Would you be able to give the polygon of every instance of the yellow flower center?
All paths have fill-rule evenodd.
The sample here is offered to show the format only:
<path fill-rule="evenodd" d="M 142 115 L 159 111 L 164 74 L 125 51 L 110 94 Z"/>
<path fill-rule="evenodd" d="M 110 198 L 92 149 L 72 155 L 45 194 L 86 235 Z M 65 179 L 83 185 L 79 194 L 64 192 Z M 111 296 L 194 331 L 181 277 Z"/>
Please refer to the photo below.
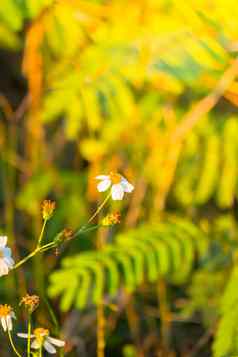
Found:
<path fill-rule="evenodd" d="M 6 304 L 2 305 L 0 305 L 0 317 L 5 317 L 9 315 L 12 311 L 12 310 L 11 306 L 10 306 Z"/>
<path fill-rule="evenodd" d="M 117 184 L 121 182 L 121 177 L 118 173 L 110 172 L 109 177 L 110 175 L 110 179 L 112 183 L 113 184 Z"/>
<path fill-rule="evenodd" d="M 39 343 L 42 343 L 46 336 L 47 337 L 49 334 L 49 330 L 47 329 L 41 328 L 37 328 L 33 331 L 33 335 L 34 334 L 36 338 Z"/>
<path fill-rule="evenodd" d="M 4 254 L 2 250 L 0 250 L 0 259 L 3 258 L 4 258 Z"/>

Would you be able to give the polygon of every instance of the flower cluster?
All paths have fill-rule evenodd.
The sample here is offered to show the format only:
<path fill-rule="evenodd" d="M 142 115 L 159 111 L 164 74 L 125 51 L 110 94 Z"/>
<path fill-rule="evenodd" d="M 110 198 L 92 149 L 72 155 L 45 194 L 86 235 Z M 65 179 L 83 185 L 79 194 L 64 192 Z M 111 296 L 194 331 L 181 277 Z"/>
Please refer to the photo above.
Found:
<path fill-rule="evenodd" d="M 102 226 L 108 226 L 115 225 L 120 223 L 121 215 L 119 212 L 114 212 L 116 213 L 111 213 L 104 217 L 101 222 Z"/>
<path fill-rule="evenodd" d="M 17 333 L 18 336 L 24 338 L 29 339 L 27 338 L 33 339 L 31 345 L 31 349 L 41 349 L 43 346 L 47 352 L 51 354 L 55 354 L 57 352 L 54 346 L 60 347 L 64 347 L 65 342 L 59 339 L 55 338 L 49 336 L 49 330 L 41 327 L 34 329 L 33 334 L 28 335 L 28 333 Z M 12 319 L 16 319 L 15 313 L 10 305 L 5 304 L 0 306 L 0 319 L 2 327 L 5 332 L 11 333 L 13 328 L 13 324 Z M 29 311 L 32 312 L 38 307 L 39 303 L 39 297 L 36 295 L 31 295 L 27 294 L 26 296 L 21 299 L 20 305 L 24 304 Z M 11 342 L 12 344 L 12 339 Z"/>
<path fill-rule="evenodd" d="M 44 200 L 41 207 L 42 208 L 43 226 L 35 250 L 15 264 L 13 259 L 11 250 L 7 245 L 7 236 L 0 236 L 0 276 L 7 275 L 10 269 L 17 268 L 23 264 L 37 253 L 45 251 L 49 249 L 57 248 L 65 241 L 76 237 L 78 232 L 83 233 L 95 228 L 95 226 L 88 228 L 89 224 L 102 209 L 110 197 L 111 196 L 113 200 L 122 200 L 125 193 L 131 193 L 135 188 L 120 174 L 111 172 L 109 175 L 100 175 L 95 178 L 101 181 L 97 185 L 98 192 L 103 192 L 111 188 L 111 192 L 110 193 L 89 220 L 87 224 L 83 226 L 75 233 L 69 229 L 64 229 L 56 235 L 50 243 L 42 244 L 42 240 L 44 239 L 44 230 L 47 222 L 53 215 L 55 208 L 55 202 L 48 200 Z M 40 356 L 43 348 L 50 354 L 54 354 L 57 352 L 55 347 L 62 347 L 66 344 L 64 341 L 50 336 L 49 330 L 42 327 L 35 328 L 31 334 L 31 315 L 39 305 L 40 301 L 39 297 L 36 295 L 30 295 L 28 294 L 22 298 L 19 305 L 23 305 L 27 310 L 29 319 L 28 322 L 28 333 L 18 333 L 17 335 L 28 340 L 27 351 L 27 356 L 31 353 L 30 348 L 37 350 L 39 351 Z M 13 319 L 16 319 L 15 313 L 10 305 L 5 304 L 0 306 L 0 322 L 5 333 L 8 332 L 10 343 L 15 353 L 20 356 L 14 344 L 11 334 L 13 327 Z M 120 223 L 121 214 L 117 212 L 106 215 L 100 222 L 102 226 L 111 226 Z"/>

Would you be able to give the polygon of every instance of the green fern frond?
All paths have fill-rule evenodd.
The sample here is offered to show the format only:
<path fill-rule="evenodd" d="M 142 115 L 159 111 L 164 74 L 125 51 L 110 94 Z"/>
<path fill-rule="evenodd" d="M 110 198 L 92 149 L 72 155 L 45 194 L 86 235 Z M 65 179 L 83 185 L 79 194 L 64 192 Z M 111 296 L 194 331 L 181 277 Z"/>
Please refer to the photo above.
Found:
<path fill-rule="evenodd" d="M 218 329 L 215 336 L 215 340 L 213 346 L 214 357 L 224 357 L 238 354 L 238 323 L 237 325 L 238 317 L 238 269 L 236 265 L 231 274 L 231 276 L 224 293 L 221 304 L 221 319 L 219 323 Z"/>
<path fill-rule="evenodd" d="M 215 123 L 212 116 L 205 119 L 202 127 L 198 127 L 187 140 L 185 145 L 185 149 L 180 161 L 174 188 L 174 194 L 178 202 L 182 203 L 184 206 L 199 205 L 207 203 L 210 199 L 214 199 L 218 207 L 223 208 L 228 208 L 232 206 L 237 195 L 238 149 L 238 117 L 232 116 Z"/>
<path fill-rule="evenodd" d="M 175 219 L 174 221 L 152 226 L 146 225 L 126 233 L 121 234 L 116 237 L 115 243 L 109 244 L 101 251 L 90 251 L 82 253 L 72 257 L 65 258 L 62 263 L 62 267 L 51 275 L 50 282 L 49 295 L 53 297 L 61 295 L 61 309 L 68 310 L 72 304 L 79 308 L 84 308 L 88 303 L 99 304 L 104 296 L 111 298 L 115 297 L 123 286 L 127 291 L 132 292 L 141 284 L 146 281 L 154 283 L 161 275 L 173 282 L 179 284 L 183 283 L 186 279 L 193 266 L 196 256 L 201 258 L 206 252 L 206 246 L 208 241 L 201 231 L 192 224 L 182 220 Z"/>

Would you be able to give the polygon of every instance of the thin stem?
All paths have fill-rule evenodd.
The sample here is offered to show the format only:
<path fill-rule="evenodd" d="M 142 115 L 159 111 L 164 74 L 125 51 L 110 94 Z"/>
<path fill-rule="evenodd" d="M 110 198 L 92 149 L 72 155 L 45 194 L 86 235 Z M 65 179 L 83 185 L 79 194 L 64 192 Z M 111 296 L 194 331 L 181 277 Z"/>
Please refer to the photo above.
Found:
<path fill-rule="evenodd" d="M 39 357 L 42 357 L 42 345 L 39 350 Z"/>
<path fill-rule="evenodd" d="M 11 333 L 9 329 L 6 331 L 8 331 L 8 335 L 10 342 L 11 346 L 15 353 L 18 357 L 23 357 L 21 355 L 17 350 L 12 339 Z"/>
<path fill-rule="evenodd" d="M 31 351 L 30 352 L 31 348 L 31 315 L 29 312 L 28 319 L 28 330 L 27 345 L 27 357 L 30 357 Z"/>
<path fill-rule="evenodd" d="M 51 242 L 45 245 L 40 247 L 39 252 L 41 253 L 51 249 L 52 248 L 56 247 L 58 245 L 54 242 L 55 241 Z"/>
<path fill-rule="evenodd" d="M 161 320 L 161 327 L 162 343 L 165 349 L 167 349 L 169 345 L 170 335 L 170 330 L 171 316 L 168 303 L 167 292 L 167 288 L 166 283 L 163 279 L 159 279 L 157 287 L 157 293 L 159 305 L 159 309 Z"/>
<path fill-rule="evenodd" d="M 37 254 L 40 250 L 40 248 L 37 248 L 29 254 L 24 258 L 14 265 L 13 269 L 15 269 L 22 265 L 31 258 Z"/>
<path fill-rule="evenodd" d="M 97 307 L 97 357 L 104 357 L 105 355 L 105 325 L 104 306 L 102 301 Z"/>
<path fill-rule="evenodd" d="M 86 225 L 82 227 L 77 231 L 75 233 L 72 238 L 75 238 L 80 235 L 83 234 L 87 233 L 91 231 L 95 230 L 101 226 L 100 224 L 96 224 L 98 225 L 94 225 L 88 228 L 86 228 Z M 83 229 L 84 228 L 86 229 Z"/>
<path fill-rule="evenodd" d="M 22 265 L 37 254 L 38 253 L 46 251 L 54 247 L 55 245 L 55 243 L 54 242 L 50 242 L 40 247 L 38 247 L 24 258 L 14 265 L 13 269 L 15 269 Z"/>
<path fill-rule="evenodd" d="M 105 337 L 105 331 L 106 323 L 104 307 L 104 300 L 102 297 L 102 301 L 98 304 L 97 309 L 97 357 L 105 357 L 105 344 L 106 346 Z M 100 239 L 100 237 L 98 234 L 97 239 L 97 250 L 100 251 L 103 247 L 105 243 L 105 239 Z"/>
<path fill-rule="evenodd" d="M 109 193 L 104 200 L 99 206 L 92 216 L 89 219 L 86 225 L 87 226 L 97 215 L 102 209 L 110 198 L 111 194 L 112 193 Z"/>
<path fill-rule="evenodd" d="M 129 326 L 133 340 L 137 349 L 137 356 L 140 357 L 144 356 L 143 352 L 142 345 L 140 338 L 140 320 L 136 310 L 135 309 L 133 302 L 133 297 L 132 295 L 125 292 L 127 300 L 126 307 L 127 321 L 128 319 Z"/>
<path fill-rule="evenodd" d="M 60 328 L 56 315 L 54 312 L 54 311 L 51 306 L 48 300 L 44 295 L 42 298 L 44 301 L 47 307 L 50 314 L 52 320 L 55 326 L 55 331 L 58 336 L 60 329 Z M 64 357 L 64 350 L 62 349 L 59 350 L 59 355 L 60 357 Z"/>
<path fill-rule="evenodd" d="M 48 310 L 53 323 L 55 326 L 55 331 L 58 336 L 60 329 L 59 323 L 53 309 L 50 304 L 49 300 L 44 296 L 42 296 L 42 298 Z"/>
<path fill-rule="evenodd" d="M 22 265 L 23 264 L 38 253 L 39 252 L 44 250 L 41 248 L 45 248 L 52 245 L 54 243 L 52 242 L 47 244 L 43 246 L 41 246 L 41 242 L 43 237 L 45 228 L 46 226 L 47 220 L 44 220 L 40 235 L 38 241 L 37 246 L 31 253 L 14 265 L 13 269 L 15 269 Z"/>
<path fill-rule="evenodd" d="M 41 245 L 41 244 L 43 237 L 47 221 L 46 218 L 43 223 L 40 235 L 38 240 L 37 247 L 40 247 Z"/>
<path fill-rule="evenodd" d="M 87 228 L 88 226 L 98 214 L 102 209 L 108 201 L 110 199 L 111 193 L 109 193 L 104 200 L 98 207 L 91 217 L 89 219 L 86 224 L 85 224 L 77 231 L 73 237 L 73 238 L 81 234 L 81 233 L 85 233 L 91 230 L 98 228 L 101 225 L 96 225 L 92 227 Z"/>
<path fill-rule="evenodd" d="M 53 241 L 42 246 L 41 247 L 42 238 L 43 240 L 44 231 L 46 226 L 47 220 L 44 220 L 41 232 L 38 240 L 37 247 L 31 253 L 14 265 L 13 269 L 15 269 L 19 267 L 40 252 L 43 252 L 54 247 L 55 246 L 55 242 Z M 80 228 L 74 235 L 73 238 L 74 238 L 83 233 L 85 233 L 96 229 L 101 226 L 100 225 L 100 224 L 87 228 L 89 224 L 97 215 L 102 209 L 110 198 L 111 194 L 109 193 L 101 204 L 94 213 L 89 219 L 87 223 Z"/>

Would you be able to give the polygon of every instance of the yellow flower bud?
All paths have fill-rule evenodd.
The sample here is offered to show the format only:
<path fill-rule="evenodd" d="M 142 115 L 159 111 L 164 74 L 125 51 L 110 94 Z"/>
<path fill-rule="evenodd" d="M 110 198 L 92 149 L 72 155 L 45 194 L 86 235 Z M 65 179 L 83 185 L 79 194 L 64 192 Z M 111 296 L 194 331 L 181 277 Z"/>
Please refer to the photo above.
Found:
<path fill-rule="evenodd" d="M 42 215 L 44 220 L 49 220 L 53 214 L 53 213 L 55 209 L 56 203 L 54 201 L 48 200 L 44 200 L 42 203 L 41 207 L 42 209 Z"/>

